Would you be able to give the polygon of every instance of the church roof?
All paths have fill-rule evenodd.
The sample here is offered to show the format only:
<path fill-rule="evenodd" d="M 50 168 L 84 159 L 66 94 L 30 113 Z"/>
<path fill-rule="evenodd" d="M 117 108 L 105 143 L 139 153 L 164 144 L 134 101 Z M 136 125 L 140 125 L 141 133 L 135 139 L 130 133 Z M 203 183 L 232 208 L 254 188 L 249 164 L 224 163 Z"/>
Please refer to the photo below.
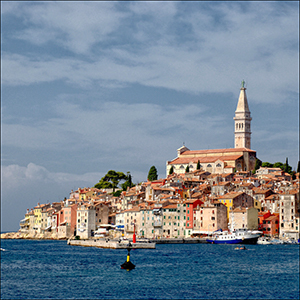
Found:
<path fill-rule="evenodd" d="M 224 149 L 217 149 L 199 150 L 192 150 L 186 151 L 181 154 L 181 156 L 195 154 L 204 154 L 221 153 L 239 152 L 251 152 L 255 153 L 256 151 L 246 148 L 226 148 Z"/>
<path fill-rule="evenodd" d="M 172 161 L 167 164 L 180 164 L 197 163 L 199 159 L 200 161 L 200 163 L 213 163 L 217 161 L 217 160 L 226 161 L 233 161 L 238 159 L 243 156 L 241 155 L 225 155 L 221 156 L 217 155 L 219 156 L 201 157 L 183 157 L 183 156 L 176 158 Z"/>

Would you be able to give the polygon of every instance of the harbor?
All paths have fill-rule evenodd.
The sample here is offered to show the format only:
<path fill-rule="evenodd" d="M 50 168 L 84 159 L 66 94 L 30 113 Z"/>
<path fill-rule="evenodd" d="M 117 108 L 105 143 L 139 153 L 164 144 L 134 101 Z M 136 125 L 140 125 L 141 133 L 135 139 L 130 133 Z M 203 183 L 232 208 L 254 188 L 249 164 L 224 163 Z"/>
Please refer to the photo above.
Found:
<path fill-rule="evenodd" d="M 93 247 L 105 248 L 114 249 L 127 249 L 130 242 L 130 248 L 135 249 L 155 249 L 157 244 L 190 244 L 203 243 L 207 243 L 206 238 L 170 238 L 152 239 L 148 239 L 138 240 L 134 243 L 132 239 L 128 240 L 121 240 L 111 239 L 105 238 L 107 239 L 83 239 L 85 240 L 70 239 L 67 241 L 68 245 L 76 246 Z"/>
<path fill-rule="evenodd" d="M 76 246 L 93 247 L 103 248 L 114 249 L 126 249 L 129 247 L 133 249 L 155 249 L 156 247 L 156 243 L 148 242 L 138 242 L 134 243 L 124 240 L 124 241 L 105 239 L 91 239 L 83 240 L 69 239 L 67 243 L 68 243 L 68 245 Z M 130 247 L 129 245 L 130 242 Z"/>

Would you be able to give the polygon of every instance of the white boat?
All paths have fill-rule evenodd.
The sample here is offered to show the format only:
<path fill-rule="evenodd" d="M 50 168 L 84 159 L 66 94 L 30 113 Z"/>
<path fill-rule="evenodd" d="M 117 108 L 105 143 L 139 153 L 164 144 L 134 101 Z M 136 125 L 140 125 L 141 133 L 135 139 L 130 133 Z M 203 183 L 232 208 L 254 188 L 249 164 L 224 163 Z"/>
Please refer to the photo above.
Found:
<path fill-rule="evenodd" d="M 231 229 L 229 233 L 229 231 L 225 231 L 219 230 L 215 231 L 212 237 L 211 237 L 206 240 L 208 243 L 217 244 L 256 244 L 258 239 L 261 235 L 261 233 L 256 231 L 256 232 L 243 228 L 244 229 L 234 229 L 235 224 L 232 215 L 231 225 Z"/>
<path fill-rule="evenodd" d="M 257 244 L 265 245 L 268 244 L 273 244 L 273 242 L 267 238 L 265 237 L 260 237 L 257 242 Z"/>
<path fill-rule="evenodd" d="M 252 231 L 245 229 L 237 229 L 231 232 L 225 231 L 223 231 L 215 232 L 212 237 L 205 240 L 209 243 L 216 244 L 256 244 L 258 239 L 261 235 L 257 233 L 252 233 Z"/>

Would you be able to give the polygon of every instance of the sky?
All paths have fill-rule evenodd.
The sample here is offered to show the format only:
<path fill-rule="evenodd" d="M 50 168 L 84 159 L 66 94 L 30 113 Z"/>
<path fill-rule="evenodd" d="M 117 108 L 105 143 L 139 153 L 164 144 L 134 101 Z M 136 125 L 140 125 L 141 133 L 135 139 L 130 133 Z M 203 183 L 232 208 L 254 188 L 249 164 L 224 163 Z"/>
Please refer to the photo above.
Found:
<path fill-rule="evenodd" d="M 256 151 L 259 159 L 273 163 L 287 161 L 296 170 L 299 153 L 299 1 L 245 1 L 141 2 L 109 1 L 75 2 L 1 1 L 1 231 L 17 231 L 26 211 L 40 203 L 50 203 L 62 200 L 78 187 L 93 187 L 110 169 L 130 174 L 134 183 L 146 181 L 150 166 L 157 167 L 159 179 L 166 177 L 166 161 L 174 159 L 183 144 L 191 150 L 234 148 L 234 116 L 242 80 L 246 82 L 246 91 L 252 118 L 252 133 L 251 148 Z"/>

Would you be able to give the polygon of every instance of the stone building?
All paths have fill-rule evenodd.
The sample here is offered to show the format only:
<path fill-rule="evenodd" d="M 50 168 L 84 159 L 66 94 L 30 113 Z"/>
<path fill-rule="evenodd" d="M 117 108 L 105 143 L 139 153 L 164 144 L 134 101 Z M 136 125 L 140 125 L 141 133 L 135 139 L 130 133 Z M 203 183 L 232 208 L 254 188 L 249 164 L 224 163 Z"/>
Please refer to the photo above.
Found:
<path fill-rule="evenodd" d="M 81 239 L 87 239 L 93 236 L 95 229 L 95 208 L 92 204 L 86 203 L 79 203 L 77 209 L 77 217 L 76 234 L 78 237 L 79 235 Z"/>
<path fill-rule="evenodd" d="M 234 222 L 234 228 L 236 229 L 240 229 L 244 228 L 252 230 L 257 230 L 258 228 L 258 211 L 256 208 L 252 207 L 248 208 L 246 207 L 238 207 L 229 212 L 229 223 Z"/>
<path fill-rule="evenodd" d="M 225 205 L 217 201 L 213 201 L 211 204 L 208 200 L 204 204 L 194 210 L 195 216 L 193 232 L 190 234 L 207 234 L 219 229 L 227 230 L 227 209 Z"/>
<path fill-rule="evenodd" d="M 183 146 L 177 150 L 177 157 L 171 161 L 167 161 L 166 166 L 166 174 L 168 175 L 171 168 L 173 167 L 174 173 L 181 174 L 185 173 L 187 166 L 189 166 L 189 170 L 192 171 L 196 170 L 199 161 L 201 169 L 211 173 L 231 173 L 235 170 L 240 171 L 249 171 L 254 170 L 256 159 L 256 151 L 251 150 L 251 117 L 246 92 L 243 81 L 240 89 L 240 93 L 234 119 L 234 148 L 224 149 L 198 150 L 191 151 L 185 146 Z"/>
<path fill-rule="evenodd" d="M 287 238 L 291 238 L 297 240 L 299 239 L 299 208 L 300 210 L 299 201 L 299 190 L 295 189 L 288 192 L 284 194 L 280 194 L 280 209 L 279 213 L 280 213 L 279 217 L 280 227 L 280 237 Z"/>

